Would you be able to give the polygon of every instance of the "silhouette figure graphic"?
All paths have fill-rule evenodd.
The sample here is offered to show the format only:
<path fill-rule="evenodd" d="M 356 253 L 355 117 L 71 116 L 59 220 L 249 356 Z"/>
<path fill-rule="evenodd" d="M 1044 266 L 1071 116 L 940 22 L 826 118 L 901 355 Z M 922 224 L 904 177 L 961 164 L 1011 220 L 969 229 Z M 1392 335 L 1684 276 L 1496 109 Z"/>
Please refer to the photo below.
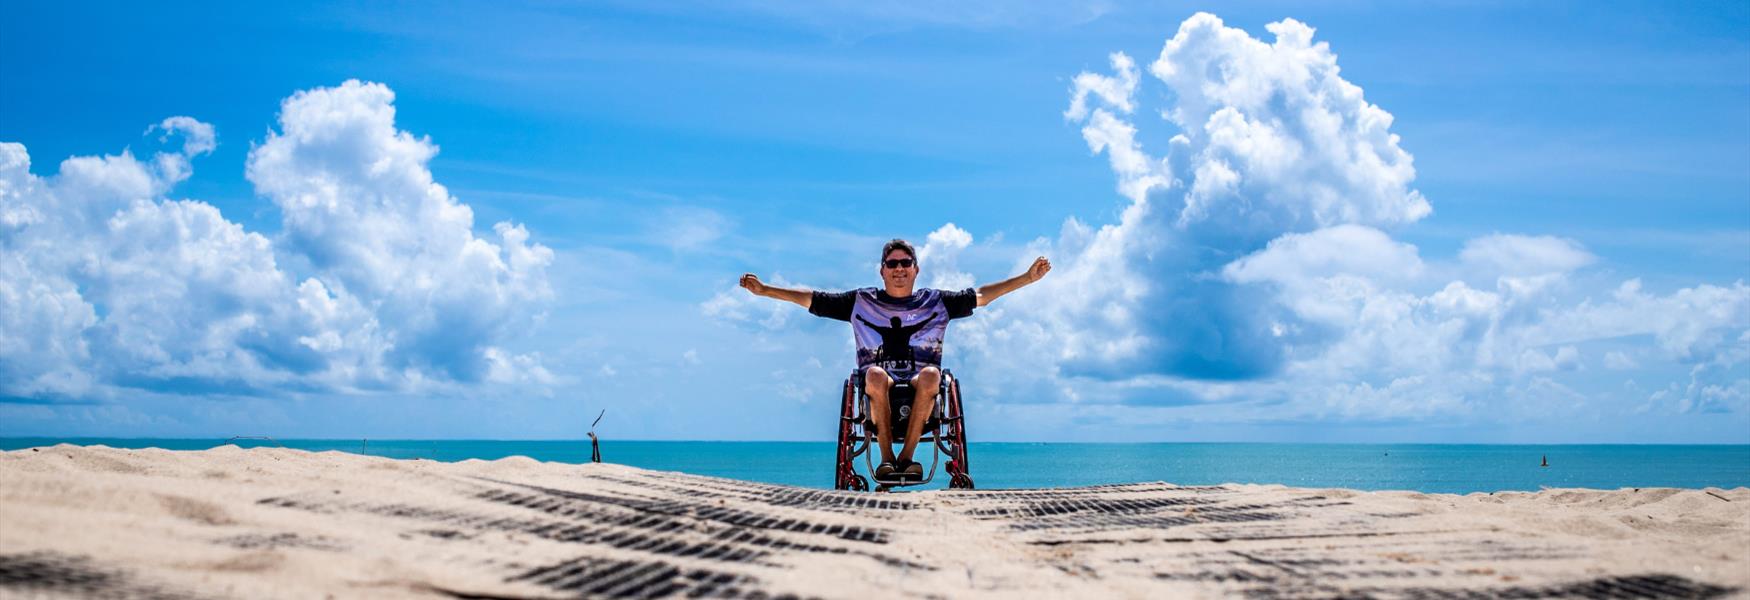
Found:
<path fill-rule="evenodd" d="M 910 326 L 903 326 L 901 320 L 897 315 L 890 318 L 891 327 L 884 327 L 878 326 L 864 319 L 860 315 L 855 318 L 878 333 L 882 338 L 882 353 L 886 360 L 912 360 L 912 349 L 910 343 L 911 336 L 935 319 L 933 314 L 927 318 Z"/>

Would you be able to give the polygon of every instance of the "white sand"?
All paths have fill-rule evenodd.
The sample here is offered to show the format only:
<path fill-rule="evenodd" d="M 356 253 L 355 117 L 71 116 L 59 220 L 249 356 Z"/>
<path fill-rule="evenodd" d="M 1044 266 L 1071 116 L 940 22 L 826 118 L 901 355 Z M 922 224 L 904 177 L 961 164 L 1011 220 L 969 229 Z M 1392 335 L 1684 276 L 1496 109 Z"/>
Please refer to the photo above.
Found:
<path fill-rule="evenodd" d="M 1234 485 L 1196 488 L 1151 484 L 1078 489 L 877 494 L 807 490 L 602 465 L 565 465 L 520 458 L 452 464 L 276 449 L 179 452 L 64 446 L 0 453 L 0 597 L 520 597 L 745 595 L 854 597 L 887 588 L 910 596 L 1020 597 L 1435 596 L 1442 594 L 1685 597 L 1744 596 L 1750 588 L 1750 490 L 1559 490 L 1463 496 Z"/>

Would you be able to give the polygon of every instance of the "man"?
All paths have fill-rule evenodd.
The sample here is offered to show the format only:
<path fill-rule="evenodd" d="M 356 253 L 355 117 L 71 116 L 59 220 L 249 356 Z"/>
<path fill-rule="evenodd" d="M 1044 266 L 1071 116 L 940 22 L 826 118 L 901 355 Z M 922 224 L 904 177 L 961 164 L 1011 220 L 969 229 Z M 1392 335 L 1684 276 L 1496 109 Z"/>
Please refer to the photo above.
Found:
<path fill-rule="evenodd" d="M 882 459 L 873 476 L 878 480 L 891 480 L 897 475 L 921 480 L 923 467 L 911 459 L 940 388 L 942 347 L 949 320 L 971 316 L 975 307 L 983 307 L 998 298 L 1041 279 L 1052 267 L 1047 259 L 1039 256 L 1027 271 L 1004 281 L 959 291 L 913 288 L 921 267 L 911 244 L 898 238 L 884 245 L 878 269 L 883 288 L 864 288 L 836 294 L 766 285 L 753 273 L 743 275 L 739 285 L 755 295 L 793 302 L 818 316 L 851 322 L 856 341 L 858 368 L 871 403 L 871 417 L 875 424 Z M 893 428 L 887 423 L 890 413 L 888 395 L 893 382 L 909 381 L 915 391 L 909 426 L 905 431 L 903 447 L 896 457 L 892 450 Z"/>

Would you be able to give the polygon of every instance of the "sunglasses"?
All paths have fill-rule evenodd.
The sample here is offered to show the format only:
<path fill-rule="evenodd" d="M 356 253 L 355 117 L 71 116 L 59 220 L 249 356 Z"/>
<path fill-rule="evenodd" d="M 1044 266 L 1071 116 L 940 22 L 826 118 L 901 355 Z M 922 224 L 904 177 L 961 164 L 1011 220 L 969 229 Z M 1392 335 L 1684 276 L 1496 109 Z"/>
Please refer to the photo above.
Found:
<path fill-rule="evenodd" d="M 914 265 L 914 260 L 909 258 L 905 259 L 888 259 L 884 261 L 885 267 L 890 269 L 909 268 Z"/>

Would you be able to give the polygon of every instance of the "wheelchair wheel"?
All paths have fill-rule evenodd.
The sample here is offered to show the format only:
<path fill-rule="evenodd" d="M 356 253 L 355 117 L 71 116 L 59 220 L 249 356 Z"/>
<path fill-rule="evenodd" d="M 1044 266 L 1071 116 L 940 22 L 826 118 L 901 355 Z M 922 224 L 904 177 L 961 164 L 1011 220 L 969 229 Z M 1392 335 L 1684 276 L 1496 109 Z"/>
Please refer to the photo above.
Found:
<path fill-rule="evenodd" d="M 965 421 L 962 405 L 958 378 L 952 378 L 946 394 L 946 415 L 950 418 L 947 430 L 949 457 L 947 469 L 952 477 L 950 487 L 956 489 L 973 489 L 973 481 L 971 477 L 967 444 Z"/>
<path fill-rule="evenodd" d="M 853 425 L 855 393 L 853 382 L 847 378 L 842 397 L 835 465 L 835 489 L 864 491 L 868 489 L 867 481 L 855 472 L 853 446 L 855 442 Z"/>

